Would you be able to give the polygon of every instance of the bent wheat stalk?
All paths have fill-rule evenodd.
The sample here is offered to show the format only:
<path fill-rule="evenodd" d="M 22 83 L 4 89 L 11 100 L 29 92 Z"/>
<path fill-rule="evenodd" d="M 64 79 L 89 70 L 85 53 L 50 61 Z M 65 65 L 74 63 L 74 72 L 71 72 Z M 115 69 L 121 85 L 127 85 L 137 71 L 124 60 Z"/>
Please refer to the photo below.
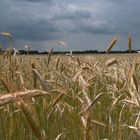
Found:
<path fill-rule="evenodd" d="M 41 90 L 26 90 L 28 91 L 20 92 L 16 92 L 2 95 L 0 94 L 1 95 L 0 98 L 0 106 L 13 102 L 16 100 L 20 99 L 18 98 L 31 97 L 40 96 L 45 95 L 49 95 L 49 93 L 47 92 L 45 92 Z"/>
<path fill-rule="evenodd" d="M 95 105 L 95 104 L 104 94 L 105 93 L 101 93 L 97 95 L 93 101 L 92 100 L 88 106 L 87 105 L 85 109 L 80 112 L 79 111 L 79 115 L 81 115 L 86 112 L 90 110 L 93 105 Z"/>
<path fill-rule="evenodd" d="M 119 38 L 115 37 L 107 48 L 106 53 L 109 53 L 113 47 L 116 43 L 118 39 Z"/>
<path fill-rule="evenodd" d="M 35 118 L 35 116 L 34 118 L 30 109 L 26 103 L 22 100 L 21 100 L 17 102 L 17 104 L 23 113 L 27 121 L 31 128 L 34 133 L 34 134 L 38 140 L 46 140 L 46 136 L 45 132 L 40 126 L 38 122 Z"/>

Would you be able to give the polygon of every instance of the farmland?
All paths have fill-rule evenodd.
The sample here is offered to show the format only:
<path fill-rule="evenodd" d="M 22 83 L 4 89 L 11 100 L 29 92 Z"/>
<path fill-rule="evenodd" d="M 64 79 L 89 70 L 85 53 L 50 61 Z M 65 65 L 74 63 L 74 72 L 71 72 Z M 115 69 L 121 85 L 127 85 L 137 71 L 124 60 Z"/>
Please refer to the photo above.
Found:
<path fill-rule="evenodd" d="M 140 54 L 121 54 L 85 55 L 71 55 L 73 54 L 53 55 L 50 51 L 49 55 L 22 55 L 14 56 L 1 54 L 0 59 L 0 139 L 3 140 L 48 140 L 133 140 L 138 140 L 140 136 L 140 96 L 139 92 L 140 88 Z"/>

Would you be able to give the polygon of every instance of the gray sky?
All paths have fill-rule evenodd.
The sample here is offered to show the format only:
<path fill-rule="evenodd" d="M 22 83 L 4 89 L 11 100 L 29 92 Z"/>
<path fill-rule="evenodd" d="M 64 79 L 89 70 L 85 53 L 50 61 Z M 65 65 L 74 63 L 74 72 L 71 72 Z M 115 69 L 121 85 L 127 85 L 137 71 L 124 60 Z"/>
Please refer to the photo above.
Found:
<path fill-rule="evenodd" d="M 16 48 L 23 49 L 23 46 L 26 45 L 31 44 L 33 49 L 37 49 L 41 51 L 47 50 L 53 47 L 57 50 L 87 50 L 91 49 L 96 50 L 105 50 L 107 46 L 110 42 L 112 38 L 116 35 L 120 37 L 116 47 L 113 49 L 118 50 L 127 50 L 127 39 L 129 34 L 131 34 L 133 41 L 133 49 L 139 49 L 140 41 L 139 36 L 140 38 L 140 7 L 140 0 L 0 0 L 0 32 L 9 32 L 15 37 L 14 41 Z M 64 47 L 57 43 L 61 40 L 67 42 L 67 47 Z M 4 46 L 8 45 L 5 38 L 0 37 L 0 42 L 3 42 Z"/>

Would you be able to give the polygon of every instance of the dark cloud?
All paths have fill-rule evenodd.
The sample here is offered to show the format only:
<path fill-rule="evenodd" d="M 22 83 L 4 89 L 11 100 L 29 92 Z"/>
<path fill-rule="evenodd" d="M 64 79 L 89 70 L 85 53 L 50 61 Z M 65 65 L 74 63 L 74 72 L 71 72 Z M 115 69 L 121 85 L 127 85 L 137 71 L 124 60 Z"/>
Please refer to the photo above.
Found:
<path fill-rule="evenodd" d="M 36 2 L 47 2 L 52 0 L 23 0 L 23 1 Z"/>
<path fill-rule="evenodd" d="M 61 37 L 66 34 L 73 33 L 80 33 L 82 32 L 94 34 L 106 33 L 104 32 L 108 33 L 112 30 L 108 31 L 109 24 L 105 22 L 105 21 L 93 19 L 92 14 L 89 10 L 85 10 L 74 6 L 75 5 L 56 5 L 50 9 L 50 11 L 47 11 L 45 7 L 50 8 L 50 7 L 46 5 L 46 6 L 42 5 L 42 9 L 41 7 L 36 5 L 35 7 L 30 6 L 26 5 L 26 8 L 23 4 L 22 6 L 18 3 L 16 4 L 8 5 L 10 6 L 8 10 L 2 11 L 4 13 L 0 15 L 1 19 L 2 18 L 4 17 L 4 21 L 0 22 L 0 30 L 3 31 L 11 32 L 16 38 L 17 39 L 21 39 L 33 41 L 39 41 L 50 40 L 55 39 Z M 53 8 L 55 11 L 55 7 L 57 11 L 52 14 L 51 9 L 53 12 Z"/>
<path fill-rule="evenodd" d="M 113 33 L 115 28 L 112 25 L 112 24 L 105 20 L 99 19 L 98 18 L 93 16 L 91 12 L 92 11 L 87 10 L 75 9 L 73 11 L 72 7 L 71 9 L 67 9 L 63 14 L 62 12 L 53 16 L 52 20 L 56 22 L 55 23 L 61 31 L 69 33 L 82 33 L 99 34 L 108 34 Z"/>
<path fill-rule="evenodd" d="M 16 38 L 19 39 L 23 39 L 33 41 L 35 40 L 36 41 L 50 40 L 58 38 L 60 35 L 59 33 L 58 35 L 58 30 L 55 26 L 52 21 L 42 19 L 41 21 L 41 19 L 38 21 L 31 21 L 27 24 L 22 23 L 22 24 L 19 23 L 15 25 L 11 25 L 9 28 L 9 32 L 13 33 Z"/>
<path fill-rule="evenodd" d="M 139 24 L 140 26 L 140 20 L 139 18 L 140 12 L 139 8 L 140 2 L 139 0 L 96 0 L 54 0 L 1 0 L 0 9 L 0 31 L 4 31 L 11 32 L 15 37 L 18 41 L 23 40 L 27 41 L 27 40 L 32 42 L 37 41 L 39 42 L 53 40 L 61 38 L 65 38 L 65 36 L 69 36 L 71 34 L 76 34 L 80 36 L 82 34 L 89 34 L 91 37 L 95 35 L 112 35 L 116 33 L 121 33 L 125 35 L 131 33 L 135 36 L 140 36 Z"/>
<path fill-rule="evenodd" d="M 52 2 L 54 0 L 11 0 L 14 1 L 18 1 L 23 2 L 21 1 L 30 2 L 38 2 L 36 3 L 45 2 Z"/>
<path fill-rule="evenodd" d="M 91 21 L 93 20 L 90 21 L 85 23 L 80 24 L 82 23 L 79 22 L 77 26 L 79 28 L 79 32 L 87 33 L 99 35 L 97 34 L 111 34 L 115 33 L 115 28 L 109 23 L 105 21 L 102 21 L 98 20 L 100 21 L 96 20 Z"/>
<path fill-rule="evenodd" d="M 77 10 L 73 11 L 66 11 L 63 13 L 54 15 L 53 18 L 53 20 L 62 20 L 64 19 L 67 20 L 65 19 L 72 20 L 87 19 L 88 19 L 92 17 L 92 16 L 90 12 L 85 10 Z"/>
<path fill-rule="evenodd" d="M 45 16 L 45 13 L 43 13 L 45 12 L 39 13 L 38 11 L 33 11 L 22 5 L 23 6 L 19 6 L 19 2 L 18 4 L 8 3 L 4 2 L 3 5 L 3 9 L 5 10 L 0 10 L 1 14 L 0 15 L 1 22 L 0 23 L 0 31 L 7 32 L 9 32 L 13 34 L 17 40 L 19 39 L 24 40 L 22 39 L 27 40 L 34 41 L 34 40 L 38 41 L 45 40 L 50 40 L 55 39 L 61 36 L 59 33 L 58 29 L 55 25 L 53 21 L 48 18 L 50 17 Z M 29 6 L 34 10 L 34 9 L 39 7 L 40 6 L 34 7 Z M 42 13 L 44 14 L 44 16 L 43 17 Z M 1 5 L 0 8 L 2 7 Z"/>

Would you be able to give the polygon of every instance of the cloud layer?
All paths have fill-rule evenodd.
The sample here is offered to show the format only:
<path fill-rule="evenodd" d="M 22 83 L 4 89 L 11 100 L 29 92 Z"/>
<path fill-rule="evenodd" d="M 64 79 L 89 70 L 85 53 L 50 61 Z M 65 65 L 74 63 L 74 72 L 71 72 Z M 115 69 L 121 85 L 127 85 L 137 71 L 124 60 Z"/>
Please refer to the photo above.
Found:
<path fill-rule="evenodd" d="M 116 0 L 118 1 L 110 0 L 68 0 L 66 1 L 64 0 L 19 0 L 21 1 L 15 0 L 1 0 L 0 11 L 0 20 L 1 18 L 0 27 L 0 31 L 4 31 L 11 32 L 16 38 L 17 42 L 29 42 L 27 41 L 33 42 L 44 43 L 42 42 L 52 41 L 65 38 L 69 41 L 68 36 L 71 36 L 71 34 L 76 34 L 80 36 L 83 34 L 89 34 L 90 38 L 97 35 L 108 35 L 112 36 L 116 33 L 120 33 L 124 35 L 131 33 L 135 36 L 140 35 L 140 28 L 139 30 L 140 21 L 139 17 L 140 13 L 139 7 L 140 1 L 138 0 Z"/>

